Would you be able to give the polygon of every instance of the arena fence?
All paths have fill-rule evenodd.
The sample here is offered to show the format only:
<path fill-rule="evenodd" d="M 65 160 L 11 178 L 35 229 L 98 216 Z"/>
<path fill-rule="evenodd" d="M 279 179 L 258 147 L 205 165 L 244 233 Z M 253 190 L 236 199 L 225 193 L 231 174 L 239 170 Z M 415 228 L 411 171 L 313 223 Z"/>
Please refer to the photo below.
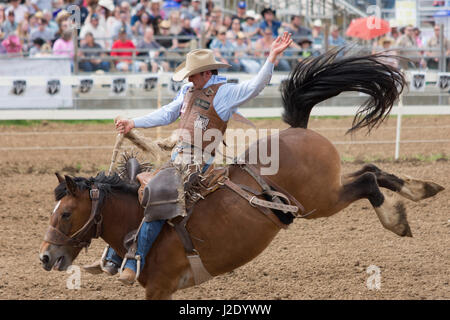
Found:
<path fill-rule="evenodd" d="M 171 99 L 181 86 L 183 82 L 175 82 L 171 80 L 172 73 L 159 71 L 159 73 L 114 75 L 110 74 L 66 75 L 58 77 L 38 76 L 9 76 L 0 78 L 0 88 L 8 88 L 9 92 L 0 99 L 0 119 L 5 120 L 71 120 L 114 119 L 118 114 L 130 118 L 140 116 L 161 106 L 163 97 Z M 409 82 L 409 93 L 428 94 L 432 92 L 439 97 L 439 103 L 432 105 L 404 105 L 404 95 L 400 97 L 398 104 L 392 110 L 391 115 L 397 115 L 396 136 L 395 141 L 333 141 L 337 144 L 374 143 L 378 144 L 395 143 L 395 160 L 400 157 L 400 143 L 421 143 L 450 142 L 446 139 L 434 140 L 401 140 L 402 115 L 450 115 L 449 97 L 448 92 L 450 88 L 450 73 L 437 73 L 418 71 L 411 71 L 406 74 Z M 136 94 L 136 92 L 144 94 L 152 93 L 157 102 L 154 108 L 146 109 L 126 108 L 113 109 L 109 108 L 79 109 L 72 107 L 42 108 L 33 108 L 32 104 L 40 100 L 45 101 L 49 99 L 57 100 L 60 94 L 59 88 L 64 87 L 69 87 L 76 93 L 72 98 L 82 100 L 84 96 L 96 88 L 108 88 L 110 96 L 99 98 L 107 101 L 114 99 L 121 99 L 132 91 L 133 95 L 125 99 L 149 99 L 142 95 Z M 312 110 L 311 116 L 354 116 L 357 110 L 357 106 L 343 105 L 320 105 Z M 280 117 L 282 113 L 282 105 L 275 105 L 271 107 L 241 108 L 240 113 L 245 116 L 251 118 Z M 24 99 L 23 92 L 32 87 L 42 87 L 42 96 L 34 97 L 28 108 L 8 108 L 6 103 L 12 99 Z M 239 73 L 225 74 L 229 82 L 237 83 L 250 79 L 254 75 Z M 274 74 L 270 86 L 277 87 L 287 78 L 287 74 Z M 9 150 L 8 148 L 0 148 L 3 152 Z M 365 98 L 360 93 L 358 97 Z M 30 149 L 21 148 L 25 151 Z"/>

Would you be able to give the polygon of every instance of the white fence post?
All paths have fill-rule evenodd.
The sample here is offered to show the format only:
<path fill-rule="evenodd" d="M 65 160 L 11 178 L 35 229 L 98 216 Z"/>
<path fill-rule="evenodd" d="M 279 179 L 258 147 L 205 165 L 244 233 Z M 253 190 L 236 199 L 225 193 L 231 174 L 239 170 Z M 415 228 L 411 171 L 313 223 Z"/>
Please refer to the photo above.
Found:
<path fill-rule="evenodd" d="M 395 151 L 395 160 L 398 160 L 399 156 L 400 146 L 401 124 L 402 120 L 403 98 L 403 92 L 402 92 L 399 97 L 398 105 L 397 120 L 396 134 Z"/>

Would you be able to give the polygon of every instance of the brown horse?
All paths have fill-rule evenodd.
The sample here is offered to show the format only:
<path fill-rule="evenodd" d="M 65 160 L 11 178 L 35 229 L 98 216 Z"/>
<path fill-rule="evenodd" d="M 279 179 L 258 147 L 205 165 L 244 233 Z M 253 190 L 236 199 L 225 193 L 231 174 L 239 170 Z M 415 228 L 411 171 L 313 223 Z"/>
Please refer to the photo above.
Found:
<path fill-rule="evenodd" d="M 292 126 L 267 140 L 268 145 L 278 138 L 280 156 L 278 173 L 269 178 L 300 201 L 306 211 L 316 210 L 308 219 L 332 216 L 358 199 L 368 199 L 374 208 L 383 226 L 387 229 L 401 236 L 412 236 L 403 205 L 386 195 L 381 188 L 386 188 L 412 200 L 417 201 L 434 195 L 444 189 L 435 183 L 411 179 L 404 179 L 385 172 L 373 165 L 366 165 L 360 171 L 341 177 L 340 157 L 336 149 L 326 138 L 306 128 L 310 112 L 313 106 L 319 102 L 344 91 L 353 90 L 364 92 L 372 96 L 355 119 L 352 130 L 366 126 L 370 129 L 382 121 L 403 88 L 404 78 L 397 70 L 378 61 L 378 56 L 341 57 L 343 51 L 333 51 L 315 59 L 310 59 L 296 67 L 283 87 L 282 95 L 285 107 L 284 120 Z M 94 178 L 75 178 L 58 176 L 59 184 L 55 190 L 57 203 L 50 220 L 50 229 L 59 231 L 62 241 L 44 241 L 40 250 L 40 259 L 45 269 L 65 270 L 77 256 L 82 246 L 87 244 L 97 234 L 123 257 L 126 253 L 122 240 L 131 231 L 137 228 L 143 217 L 143 209 L 138 203 L 136 186 L 123 181 L 115 174 L 108 176 L 101 174 Z M 197 203 L 187 227 L 207 271 L 214 276 L 228 272 L 252 260 L 263 251 L 280 231 L 279 227 L 241 197 L 229 189 L 221 188 Z M 194 285 L 193 275 L 182 244 L 174 228 L 166 223 L 146 258 L 146 263 L 138 280 L 145 289 L 147 299 L 169 299 L 176 290 Z M 230 166 L 229 176 L 232 181 L 256 189 L 260 189 L 256 181 L 238 166 Z M 93 223 L 91 208 L 99 206 L 100 218 Z M 98 188 L 100 196 L 95 202 L 90 191 L 93 187 Z M 83 239 L 79 239 L 80 229 L 85 230 Z M 260 140 L 250 147 L 258 147 Z"/>

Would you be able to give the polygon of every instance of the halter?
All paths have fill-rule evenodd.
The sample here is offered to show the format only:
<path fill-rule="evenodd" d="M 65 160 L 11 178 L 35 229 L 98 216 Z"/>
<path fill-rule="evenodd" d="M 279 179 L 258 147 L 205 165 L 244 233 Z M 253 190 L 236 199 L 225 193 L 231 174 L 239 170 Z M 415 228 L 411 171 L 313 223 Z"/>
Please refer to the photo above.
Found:
<path fill-rule="evenodd" d="M 100 191 L 95 184 L 89 191 L 90 198 L 92 202 L 90 218 L 88 220 L 81 229 L 76 232 L 70 237 L 59 230 L 53 226 L 49 226 L 47 231 L 44 237 L 44 241 L 55 245 L 64 246 L 80 247 L 81 248 L 86 247 L 86 249 L 90 245 L 92 238 L 98 238 L 101 233 L 103 216 L 100 213 L 99 206 Z M 91 229 L 92 226 L 95 226 L 95 233 L 94 237 L 88 237 L 87 234 Z"/>

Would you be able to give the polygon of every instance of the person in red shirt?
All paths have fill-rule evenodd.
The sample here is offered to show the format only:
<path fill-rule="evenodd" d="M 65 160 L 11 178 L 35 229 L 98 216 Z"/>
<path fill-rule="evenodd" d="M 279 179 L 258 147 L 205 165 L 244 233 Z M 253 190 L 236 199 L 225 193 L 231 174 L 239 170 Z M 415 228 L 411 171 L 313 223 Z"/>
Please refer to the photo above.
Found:
<path fill-rule="evenodd" d="M 133 57 L 133 51 L 113 51 L 116 49 L 131 49 L 135 50 L 136 47 L 132 41 L 127 38 L 126 29 L 122 27 L 119 31 L 118 39 L 113 43 L 112 48 L 111 56 L 124 57 Z M 141 71 L 146 73 L 148 71 L 147 66 L 143 61 L 134 61 L 134 63 L 132 59 L 123 59 L 119 59 L 115 60 L 116 68 L 117 70 L 125 72 L 132 71 L 137 72 Z M 137 51 L 135 55 L 137 57 Z"/>

